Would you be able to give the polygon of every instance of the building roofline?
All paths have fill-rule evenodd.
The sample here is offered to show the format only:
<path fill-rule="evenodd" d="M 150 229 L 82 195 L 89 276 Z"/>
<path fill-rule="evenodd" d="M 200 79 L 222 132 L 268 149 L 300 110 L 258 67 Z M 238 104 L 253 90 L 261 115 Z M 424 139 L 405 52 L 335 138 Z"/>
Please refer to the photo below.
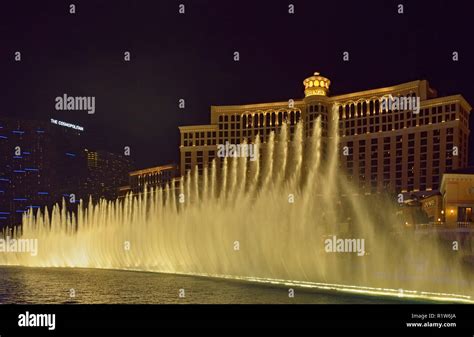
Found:
<path fill-rule="evenodd" d="M 177 169 L 179 165 L 175 164 L 166 164 L 168 165 L 154 166 L 156 167 L 147 168 L 130 172 L 129 175 L 129 176 L 133 176 L 143 174 L 158 172 L 170 169 Z"/>
<path fill-rule="evenodd" d="M 427 80 L 414 80 L 416 81 L 407 82 L 391 86 L 373 89 L 371 89 L 350 93 L 332 96 L 327 97 L 330 101 L 345 100 L 353 98 L 358 98 L 361 96 L 377 96 L 381 94 L 390 93 L 397 90 L 404 90 L 414 88 L 419 88 L 421 83 Z"/>
<path fill-rule="evenodd" d="M 450 103 L 445 101 L 451 100 L 455 102 L 459 101 L 467 111 L 469 114 L 472 109 L 471 105 L 470 105 L 464 97 L 460 94 L 456 94 L 454 95 L 438 97 L 421 101 L 422 105 L 422 107 L 426 105 L 441 103 L 444 104 Z"/>
<path fill-rule="evenodd" d="M 288 101 L 284 101 L 265 103 L 246 104 L 242 105 L 211 105 L 211 113 L 214 112 L 219 112 L 219 110 L 226 110 L 224 111 L 232 110 L 253 109 L 273 107 L 282 107 L 288 108 L 289 100 Z M 295 100 L 294 98 L 294 102 L 295 106 L 299 104 L 304 104 L 304 103 L 303 99 L 299 99 Z"/>
<path fill-rule="evenodd" d="M 201 125 L 194 125 L 182 126 L 178 126 L 178 129 L 181 131 L 187 131 L 206 130 L 217 130 L 217 125 L 213 124 L 203 124 Z"/>
<path fill-rule="evenodd" d="M 455 170 L 450 172 L 445 172 L 442 177 L 440 186 L 440 190 L 443 190 L 445 183 L 447 178 L 452 178 L 457 177 L 462 178 L 460 177 L 472 176 L 473 179 L 474 177 L 474 168 L 470 167 L 467 167 L 469 168 Z"/>

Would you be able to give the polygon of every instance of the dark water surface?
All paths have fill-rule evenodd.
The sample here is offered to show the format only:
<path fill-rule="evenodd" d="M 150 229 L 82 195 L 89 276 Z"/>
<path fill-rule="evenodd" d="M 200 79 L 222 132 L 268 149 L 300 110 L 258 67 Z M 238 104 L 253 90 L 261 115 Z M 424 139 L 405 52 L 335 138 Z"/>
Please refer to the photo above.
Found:
<path fill-rule="evenodd" d="M 2 280 L 0 284 L 0 303 L 41 304 L 75 303 L 80 304 L 166 304 L 187 303 L 222 304 L 281 304 L 298 303 L 331 304 L 368 304 L 391 303 L 408 303 L 402 300 L 372 297 L 322 293 L 311 290 L 295 288 L 295 298 L 288 298 L 288 288 L 276 286 L 250 283 L 246 282 L 167 274 L 127 271 L 91 269 L 53 268 L 0 267 L 0 273 Z M 185 298 L 179 298 L 180 288 L 185 290 Z M 71 289 L 74 289 L 75 297 L 71 297 Z"/>

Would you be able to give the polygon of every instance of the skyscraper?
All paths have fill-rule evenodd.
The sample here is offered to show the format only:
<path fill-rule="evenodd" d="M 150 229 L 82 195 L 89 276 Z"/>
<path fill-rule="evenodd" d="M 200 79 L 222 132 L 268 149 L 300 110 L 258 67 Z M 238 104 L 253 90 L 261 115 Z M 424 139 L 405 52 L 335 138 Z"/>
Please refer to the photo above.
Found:
<path fill-rule="evenodd" d="M 83 161 L 81 154 L 81 137 L 83 129 L 78 126 L 67 126 L 41 121 L 0 118 L 0 125 L 0 227 L 19 224 L 23 213 L 30 209 L 34 210 L 58 202 L 78 185 L 82 175 Z M 75 172 L 70 172 L 73 167 Z"/>

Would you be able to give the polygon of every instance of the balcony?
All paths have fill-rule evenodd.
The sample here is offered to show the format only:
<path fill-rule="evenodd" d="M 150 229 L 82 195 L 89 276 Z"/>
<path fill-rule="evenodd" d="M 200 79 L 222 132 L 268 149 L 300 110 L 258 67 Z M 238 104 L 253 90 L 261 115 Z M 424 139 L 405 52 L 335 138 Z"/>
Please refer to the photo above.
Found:
<path fill-rule="evenodd" d="M 452 223 L 447 223 L 443 221 L 434 221 L 436 222 L 431 222 L 423 224 L 417 224 L 414 226 L 416 231 L 446 231 L 467 232 L 474 232 L 474 221 L 460 221 Z"/>

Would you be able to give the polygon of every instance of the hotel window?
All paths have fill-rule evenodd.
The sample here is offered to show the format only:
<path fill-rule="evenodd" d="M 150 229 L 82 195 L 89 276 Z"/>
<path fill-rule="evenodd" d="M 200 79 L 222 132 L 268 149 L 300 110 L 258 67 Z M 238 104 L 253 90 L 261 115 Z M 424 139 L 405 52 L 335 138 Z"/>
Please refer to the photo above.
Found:
<path fill-rule="evenodd" d="M 457 221 L 460 222 L 472 222 L 473 220 L 472 212 L 472 208 L 470 207 L 458 207 L 458 214 Z"/>

